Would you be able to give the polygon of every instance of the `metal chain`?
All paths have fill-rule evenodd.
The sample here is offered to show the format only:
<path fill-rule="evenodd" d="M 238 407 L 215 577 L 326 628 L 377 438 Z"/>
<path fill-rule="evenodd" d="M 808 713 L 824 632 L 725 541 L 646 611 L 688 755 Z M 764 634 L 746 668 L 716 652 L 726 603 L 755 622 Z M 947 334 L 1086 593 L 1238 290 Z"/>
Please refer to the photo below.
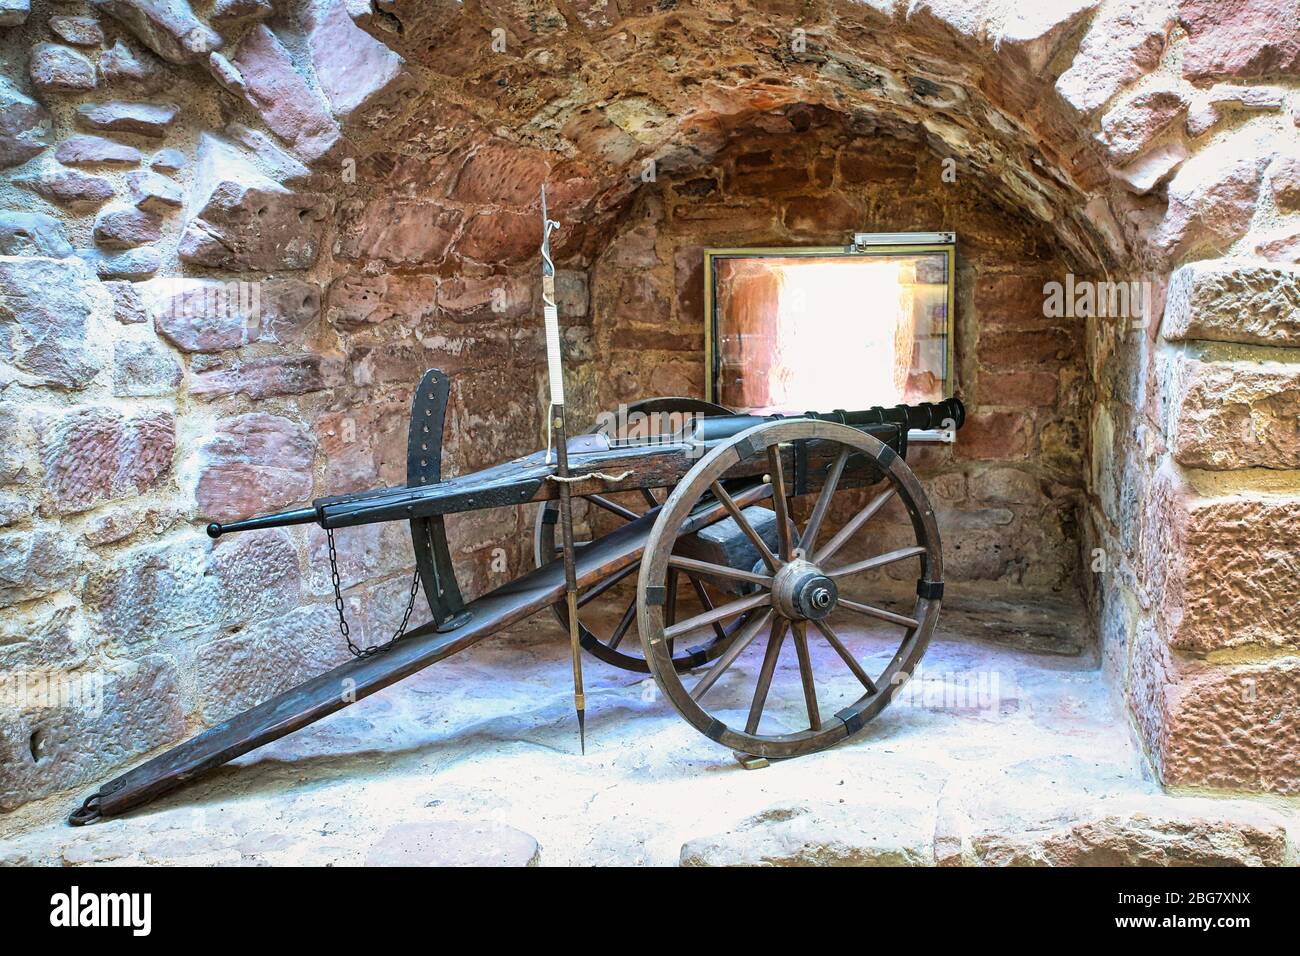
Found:
<path fill-rule="evenodd" d="M 405 635 L 420 586 L 420 577 L 418 567 L 413 575 L 408 602 L 399 626 L 393 636 L 386 642 L 359 648 L 350 638 L 350 629 L 345 616 L 345 608 L 337 559 L 333 530 L 326 528 L 331 578 L 340 630 L 349 651 L 355 658 L 365 658 L 388 650 Z"/>

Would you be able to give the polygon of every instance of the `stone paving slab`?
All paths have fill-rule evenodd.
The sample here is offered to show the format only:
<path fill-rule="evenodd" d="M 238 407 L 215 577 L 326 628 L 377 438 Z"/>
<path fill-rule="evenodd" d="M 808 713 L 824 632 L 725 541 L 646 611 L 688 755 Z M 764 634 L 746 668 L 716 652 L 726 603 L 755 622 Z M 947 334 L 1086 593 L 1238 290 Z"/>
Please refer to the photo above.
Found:
<path fill-rule="evenodd" d="M 45 800 L 0 820 L 11 835 L 0 841 L 0 862 L 10 864 L 362 865 L 391 863 L 516 865 L 1151 864 L 1295 863 L 1300 808 L 1295 801 L 1171 796 L 1155 785 L 1095 662 L 1086 657 L 1032 654 L 987 641 L 938 634 L 917 676 L 888 710 L 852 742 L 822 753 L 749 771 L 660 702 L 651 680 L 588 663 L 588 753 L 580 757 L 570 695 L 567 648 L 553 623 L 540 617 L 313 726 L 242 758 L 229 768 L 131 815 L 78 830 L 61 823 L 78 793 Z M 812 646 L 823 700 L 852 691 L 851 676 L 819 641 Z M 747 652 L 736 666 L 736 677 L 750 677 L 758 662 Z M 773 688 L 798 684 L 793 668 L 782 665 Z M 879 635 L 851 634 L 869 653 Z M 729 675 L 716 692 L 743 694 Z"/>

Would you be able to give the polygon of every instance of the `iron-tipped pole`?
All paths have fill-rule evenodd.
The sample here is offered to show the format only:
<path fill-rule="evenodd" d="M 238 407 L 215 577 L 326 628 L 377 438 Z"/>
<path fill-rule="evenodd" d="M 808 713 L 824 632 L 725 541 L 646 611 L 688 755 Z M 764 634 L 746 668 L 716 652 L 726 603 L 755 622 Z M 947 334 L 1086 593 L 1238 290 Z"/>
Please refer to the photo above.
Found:
<path fill-rule="evenodd" d="M 207 535 L 213 539 L 232 532 L 267 529 L 320 521 L 320 515 L 315 506 L 282 512 L 226 523 L 212 522 L 206 526 Z"/>
<path fill-rule="evenodd" d="M 566 589 L 566 601 L 574 686 L 574 702 L 579 727 L 581 752 L 585 755 L 585 697 L 583 684 L 577 598 L 576 567 L 567 453 L 567 441 L 561 348 L 555 290 L 555 271 L 550 249 L 549 237 L 552 230 L 559 227 L 559 223 L 549 219 L 545 188 L 544 184 L 541 189 L 541 204 L 543 227 L 541 249 L 544 317 L 550 390 L 549 426 L 556 451 L 556 476 L 559 480 L 559 507 Z"/>

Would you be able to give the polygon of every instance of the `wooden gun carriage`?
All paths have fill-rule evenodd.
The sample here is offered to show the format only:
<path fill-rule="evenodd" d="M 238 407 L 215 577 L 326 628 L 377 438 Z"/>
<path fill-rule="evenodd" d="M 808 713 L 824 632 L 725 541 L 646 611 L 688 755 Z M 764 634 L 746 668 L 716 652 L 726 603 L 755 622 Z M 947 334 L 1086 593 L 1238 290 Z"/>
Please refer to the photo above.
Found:
<path fill-rule="evenodd" d="M 622 525 L 574 549 L 579 608 L 620 596 L 619 584 L 637 574 L 636 589 L 619 617 L 594 615 L 579 628 L 582 647 L 607 664 L 652 675 L 668 702 L 705 735 L 740 754 L 777 758 L 816 752 L 852 735 L 886 706 L 922 656 L 938 616 L 943 588 L 941 545 L 933 509 L 906 460 L 909 430 L 958 429 L 965 416 L 960 400 L 793 417 L 740 415 L 699 399 L 660 398 L 629 407 L 634 416 L 667 416 L 679 426 L 666 433 L 630 437 L 623 428 L 568 439 L 568 490 Z M 312 506 L 207 528 L 211 536 L 313 522 L 332 532 L 366 522 L 409 521 L 419 585 L 433 620 L 251 709 L 103 784 L 69 819 L 78 825 L 131 810 L 244 753 L 312 723 L 548 607 L 568 626 L 565 572 L 557 555 L 556 516 L 561 480 L 542 451 L 472 474 L 442 479 L 440 450 L 450 383 L 441 371 L 429 370 L 414 395 L 408 441 L 407 486 L 317 499 Z M 447 514 L 539 502 L 535 539 L 536 569 L 471 601 L 462 600 L 443 524 Z M 838 610 L 901 629 L 897 650 L 881 672 L 871 675 L 835 631 L 829 617 Z M 820 713 L 808 642 L 812 630 L 828 643 L 861 684 L 861 697 L 833 714 Z M 895 497 L 907 511 L 914 543 L 863 560 L 844 562 L 840 549 Z M 775 669 L 787 634 L 795 647 L 807 727 L 762 727 Z M 745 717 L 711 709 L 706 696 L 747 647 L 764 636 L 767 644 Z M 841 595 L 853 578 L 908 563 L 915 568 L 916 590 L 911 609 L 891 610 Z M 828 525 L 837 496 L 866 488 L 872 495 L 831 534 Z M 688 587 L 702 610 L 682 619 L 677 615 Z M 635 622 L 640 642 L 625 640 Z"/>

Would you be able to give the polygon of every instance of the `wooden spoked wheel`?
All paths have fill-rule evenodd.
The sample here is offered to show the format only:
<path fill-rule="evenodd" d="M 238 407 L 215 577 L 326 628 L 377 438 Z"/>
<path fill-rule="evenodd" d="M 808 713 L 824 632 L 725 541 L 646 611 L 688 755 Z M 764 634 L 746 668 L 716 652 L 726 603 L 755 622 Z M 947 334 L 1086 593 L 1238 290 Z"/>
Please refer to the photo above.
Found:
<path fill-rule="evenodd" d="M 589 585 L 579 595 L 579 637 L 582 646 L 595 657 L 611 665 L 639 673 L 649 673 L 637 632 L 635 576 L 640 567 L 639 561 Z M 637 492 L 583 496 L 590 505 L 611 516 L 616 523 L 632 521 L 659 507 L 666 492 L 643 489 Z M 719 624 L 693 643 L 684 642 L 673 650 L 673 668 L 685 671 L 713 661 L 744 622 L 737 622 L 727 626 Z M 666 619 L 671 621 L 678 612 L 692 605 L 710 609 L 714 600 L 699 575 L 670 573 L 671 598 L 666 608 Z M 628 413 L 658 414 L 731 415 L 723 406 L 692 398 L 672 397 L 641 401 L 627 406 Z M 550 500 L 539 510 L 534 533 L 535 561 L 538 567 L 559 557 L 558 502 Z M 565 632 L 568 628 L 567 607 L 561 602 L 552 608 Z M 610 610 L 617 607 L 617 618 Z"/>
<path fill-rule="evenodd" d="M 939 613 L 942 590 L 941 546 L 933 510 L 915 474 L 891 448 L 857 429 L 833 423 L 794 419 L 756 425 L 709 451 L 680 482 L 662 508 L 644 552 L 640 575 L 638 619 L 645 657 L 661 691 L 686 720 L 711 739 L 740 753 L 777 758 L 814 753 L 849 737 L 886 707 L 922 657 Z M 720 500 L 763 558 L 752 570 L 695 562 L 673 554 L 678 531 L 696 503 L 707 493 Z M 665 612 L 666 585 L 673 571 L 734 578 L 758 586 L 756 591 L 694 617 L 674 622 Z M 720 480 L 729 473 L 757 470 L 782 493 L 771 496 L 780 542 L 776 553 L 762 543 L 741 510 L 732 506 Z M 842 548 L 896 496 L 909 513 L 916 543 L 862 560 L 848 561 Z M 907 561 L 918 567 L 916 601 L 910 611 L 893 611 L 840 596 L 843 591 L 868 583 L 871 572 Z M 669 648 L 702 627 L 739 621 L 735 637 L 703 674 L 683 676 L 672 663 Z M 830 650 L 822 659 L 845 670 L 835 676 L 862 693 L 833 713 L 821 713 L 809 642 L 823 640 Z M 809 472 L 821 485 L 803 528 L 789 517 L 794 444 L 802 442 L 806 460 L 814 442 L 821 467 Z M 878 672 L 871 674 L 840 635 L 857 622 L 897 629 L 898 647 L 882 668 L 880 652 L 871 656 Z M 868 502 L 831 535 L 824 526 L 832 504 L 851 474 L 863 475 L 872 461 L 885 479 L 869 489 Z M 788 636 L 797 660 L 799 683 L 781 702 L 772 681 Z M 775 732 L 763 732 L 764 716 L 776 709 L 783 716 Z M 748 654 L 744 667 L 732 667 Z"/>

